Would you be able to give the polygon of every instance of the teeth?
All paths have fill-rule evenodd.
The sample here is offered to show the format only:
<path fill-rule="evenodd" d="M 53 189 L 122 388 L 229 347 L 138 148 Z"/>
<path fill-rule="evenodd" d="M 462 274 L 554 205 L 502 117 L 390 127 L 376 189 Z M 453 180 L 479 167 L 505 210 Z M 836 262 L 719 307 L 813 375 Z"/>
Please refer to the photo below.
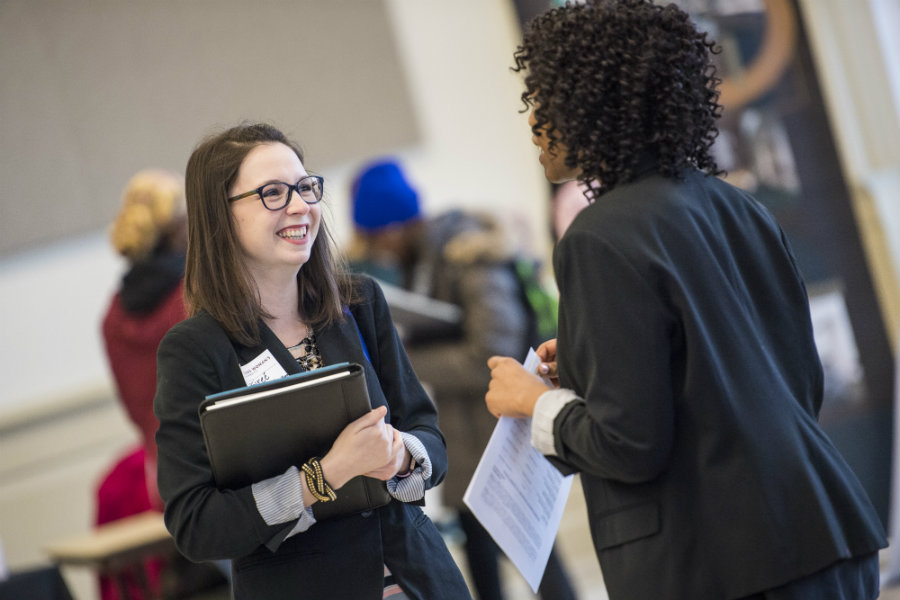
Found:
<path fill-rule="evenodd" d="M 293 229 L 280 232 L 279 235 L 280 237 L 288 239 L 300 240 L 305 238 L 307 233 L 307 227 L 303 227 L 299 229 Z"/>

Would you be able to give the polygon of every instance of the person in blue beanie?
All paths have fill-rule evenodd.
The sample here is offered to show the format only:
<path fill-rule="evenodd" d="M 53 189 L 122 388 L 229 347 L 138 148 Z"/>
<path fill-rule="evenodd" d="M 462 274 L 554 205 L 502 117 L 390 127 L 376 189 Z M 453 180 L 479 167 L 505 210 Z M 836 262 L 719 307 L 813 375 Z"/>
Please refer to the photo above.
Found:
<path fill-rule="evenodd" d="M 517 261 L 525 258 L 514 242 L 512 234 L 490 215 L 453 209 L 431 217 L 423 216 L 417 190 L 411 185 L 397 159 L 383 158 L 364 166 L 354 181 L 352 194 L 355 240 L 348 252 L 351 270 L 365 272 L 397 287 L 460 307 L 461 321 L 453 336 L 407 327 L 402 340 L 419 379 L 430 388 L 439 410 L 441 429 L 446 436 L 449 468 L 446 478 L 440 486 L 443 502 L 456 512 L 461 530 L 465 535 L 464 551 L 474 589 L 479 600 L 502 600 L 504 596 L 499 563 L 500 549 L 461 500 L 497 421 L 482 409 L 490 375 L 483 365 L 491 355 L 501 353 L 524 357 L 529 347 L 536 344 L 536 318 L 524 295 L 522 285 L 514 267 Z M 574 600 L 573 587 L 556 551 L 551 553 L 538 594 L 545 600 Z"/>
<path fill-rule="evenodd" d="M 357 226 L 367 231 L 375 231 L 393 224 L 404 224 L 421 217 L 418 193 L 409 183 L 398 163 L 392 160 L 384 160 L 370 165 L 359 177 L 356 184 L 353 208 L 353 220 Z"/>
<path fill-rule="evenodd" d="M 400 166 L 394 159 L 382 159 L 365 166 L 354 182 L 352 193 L 352 216 L 356 234 L 347 255 L 351 257 L 350 265 L 353 270 L 371 275 L 386 283 L 405 288 L 404 275 L 405 265 L 414 259 L 408 250 L 413 246 L 407 241 L 420 238 L 422 234 L 422 219 L 418 193 L 410 184 Z"/>

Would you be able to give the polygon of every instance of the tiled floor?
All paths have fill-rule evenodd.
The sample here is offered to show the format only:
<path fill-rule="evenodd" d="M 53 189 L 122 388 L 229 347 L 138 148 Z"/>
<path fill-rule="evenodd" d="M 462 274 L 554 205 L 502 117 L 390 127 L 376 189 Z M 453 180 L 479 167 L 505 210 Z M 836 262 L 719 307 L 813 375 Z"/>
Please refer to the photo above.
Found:
<path fill-rule="evenodd" d="M 574 582 L 579 600 L 608 600 L 601 573 L 591 544 L 582 492 L 576 476 L 563 517 L 557 542 L 558 548 Z M 529 586 L 509 561 L 504 561 L 503 569 L 507 600 L 532 600 L 539 597 L 532 593 Z M 892 586 L 884 586 L 878 600 L 900 600 L 900 587 Z M 451 550 L 458 560 L 461 555 L 459 548 L 451 544 Z"/>

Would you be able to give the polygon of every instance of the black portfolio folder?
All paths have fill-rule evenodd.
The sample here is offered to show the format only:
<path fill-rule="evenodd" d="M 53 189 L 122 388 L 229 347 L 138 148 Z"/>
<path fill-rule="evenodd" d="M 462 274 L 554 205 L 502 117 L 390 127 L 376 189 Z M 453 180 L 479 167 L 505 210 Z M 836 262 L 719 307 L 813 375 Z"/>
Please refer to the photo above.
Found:
<path fill-rule="evenodd" d="M 364 372 L 360 365 L 353 363 L 341 363 L 275 380 L 210 395 L 199 406 L 201 426 L 216 484 L 220 488 L 235 489 L 281 474 L 291 466 L 298 466 L 313 456 L 323 456 L 346 425 L 371 410 Z M 359 475 L 345 484 L 337 493 L 337 499 L 330 502 L 317 502 L 311 506 L 316 519 L 365 511 L 388 503 L 390 498 L 383 481 Z"/>

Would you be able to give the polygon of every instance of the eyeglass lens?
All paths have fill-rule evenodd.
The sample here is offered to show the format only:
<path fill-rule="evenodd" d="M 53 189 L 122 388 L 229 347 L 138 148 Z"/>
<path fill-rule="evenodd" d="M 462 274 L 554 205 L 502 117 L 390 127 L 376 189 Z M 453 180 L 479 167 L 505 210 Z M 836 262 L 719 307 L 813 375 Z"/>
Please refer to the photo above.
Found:
<path fill-rule="evenodd" d="M 307 177 L 302 179 L 294 186 L 279 182 L 270 183 L 260 189 L 260 195 L 265 206 L 271 210 L 276 210 L 282 208 L 288 204 L 289 198 L 292 191 L 297 191 L 301 199 L 308 204 L 313 204 L 319 202 L 322 197 L 322 187 L 320 181 L 313 177 Z"/>

